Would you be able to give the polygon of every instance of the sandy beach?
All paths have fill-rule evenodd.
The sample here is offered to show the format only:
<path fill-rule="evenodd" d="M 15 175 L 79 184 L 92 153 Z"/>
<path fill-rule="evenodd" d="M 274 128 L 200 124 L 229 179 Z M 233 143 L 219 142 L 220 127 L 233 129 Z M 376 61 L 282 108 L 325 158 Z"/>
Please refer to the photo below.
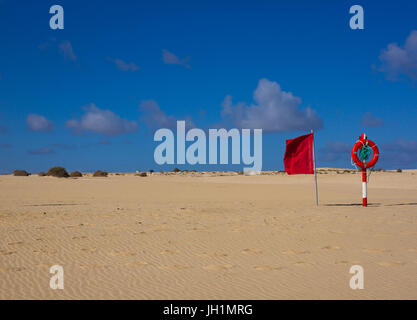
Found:
<path fill-rule="evenodd" d="M 234 173 L 201 173 L 155 174 L 145 177 L 128 174 L 97 178 L 87 175 L 79 179 L 31 176 L 27 177 L 0 175 L 0 299 L 417 299 L 417 170 L 372 173 L 368 188 L 369 208 L 361 208 L 361 173 L 341 170 L 321 169 L 318 176 L 320 207 L 314 205 L 313 176 L 291 176 L 281 173 L 267 173 L 257 176 L 245 176 Z M 66 284 L 64 290 L 52 290 L 49 286 L 51 275 L 48 270 L 54 265 L 62 265 Z M 351 265 L 361 265 L 364 270 L 364 290 L 352 290 L 349 285 Z"/>

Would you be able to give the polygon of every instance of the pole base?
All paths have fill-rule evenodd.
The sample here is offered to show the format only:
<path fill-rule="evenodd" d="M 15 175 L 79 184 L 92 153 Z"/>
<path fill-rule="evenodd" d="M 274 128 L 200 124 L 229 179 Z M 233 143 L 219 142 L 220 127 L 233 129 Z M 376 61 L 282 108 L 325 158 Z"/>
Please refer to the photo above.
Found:
<path fill-rule="evenodd" d="M 367 207 L 367 198 L 363 198 L 363 207 Z"/>

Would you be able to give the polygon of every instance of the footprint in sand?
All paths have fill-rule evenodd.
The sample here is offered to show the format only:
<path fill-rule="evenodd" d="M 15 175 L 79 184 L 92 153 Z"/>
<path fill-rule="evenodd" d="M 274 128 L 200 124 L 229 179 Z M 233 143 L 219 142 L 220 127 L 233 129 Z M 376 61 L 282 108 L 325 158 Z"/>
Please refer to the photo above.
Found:
<path fill-rule="evenodd" d="M 177 265 L 169 266 L 158 266 L 158 269 L 163 270 L 183 270 L 192 268 L 191 266 L 181 265 L 175 264 Z"/>
<path fill-rule="evenodd" d="M 391 236 L 390 234 L 375 234 L 374 237 L 377 238 L 387 238 Z"/>
<path fill-rule="evenodd" d="M 124 265 L 129 266 L 140 266 L 142 267 L 150 265 L 147 262 L 143 261 L 132 261 L 134 262 L 129 262 Z"/>
<path fill-rule="evenodd" d="M 205 252 L 201 254 L 197 254 L 197 256 L 208 258 L 215 258 L 222 257 L 226 257 L 229 255 L 225 253 L 216 253 L 218 252 L 208 253 Z"/>
<path fill-rule="evenodd" d="M 191 266 L 181 265 L 176 264 L 176 265 L 173 266 L 174 269 L 181 270 L 193 268 Z"/>
<path fill-rule="evenodd" d="M 340 248 L 339 246 L 335 246 L 330 245 L 323 247 L 320 249 L 335 250 L 339 250 Z"/>
<path fill-rule="evenodd" d="M 90 253 L 96 252 L 97 250 L 97 248 L 82 248 L 78 250 L 77 251 L 77 252 Z"/>
<path fill-rule="evenodd" d="M 299 261 L 293 264 L 296 266 L 306 266 L 313 265 L 317 264 L 315 262 L 307 261 Z"/>
<path fill-rule="evenodd" d="M 17 251 L 10 251 L 6 252 L 1 252 L 0 255 L 11 255 L 17 253 Z"/>
<path fill-rule="evenodd" d="M 261 250 L 257 249 L 245 248 L 247 249 L 243 249 L 241 252 L 244 254 L 248 254 L 252 255 L 261 254 L 262 252 Z"/>
<path fill-rule="evenodd" d="M 406 264 L 405 262 L 396 261 L 392 262 L 382 261 L 384 262 L 378 262 L 377 264 L 381 266 L 387 267 L 394 266 L 402 266 Z"/>
<path fill-rule="evenodd" d="M 281 252 L 286 255 L 295 255 L 308 254 L 311 252 L 307 251 L 302 251 L 290 250 L 286 250 Z"/>
<path fill-rule="evenodd" d="M 0 268 L 0 272 L 18 272 L 23 271 L 26 269 L 22 267 L 9 267 L 7 268 Z"/>
<path fill-rule="evenodd" d="M 160 254 L 164 254 L 162 255 L 168 254 L 172 255 L 173 254 L 179 254 L 180 252 L 180 251 L 175 249 L 175 250 L 166 249 L 166 250 L 161 251 Z"/>
<path fill-rule="evenodd" d="M 344 232 L 335 230 L 330 230 L 327 232 L 331 233 L 336 234 L 344 234 Z"/>
<path fill-rule="evenodd" d="M 83 236 L 79 237 L 77 236 L 72 237 L 73 240 L 87 239 L 88 237 L 87 236 Z"/>
<path fill-rule="evenodd" d="M 88 265 L 80 265 L 80 268 L 84 270 L 93 269 L 97 269 L 107 267 L 106 265 L 100 264 L 90 264 Z"/>
<path fill-rule="evenodd" d="M 380 249 L 364 248 L 361 250 L 366 253 L 370 253 L 377 254 L 390 252 L 390 250 Z"/>
<path fill-rule="evenodd" d="M 133 256 L 137 254 L 135 253 L 130 251 L 126 251 L 122 250 L 120 251 L 113 251 L 111 254 L 114 256 Z"/>
<path fill-rule="evenodd" d="M 171 229 L 167 227 L 162 226 L 160 227 L 156 227 L 152 229 L 150 229 L 150 231 L 157 232 L 171 231 L 173 229 Z"/>
<path fill-rule="evenodd" d="M 13 242 L 7 244 L 9 245 L 20 245 L 24 243 L 23 241 L 17 241 L 19 242 Z"/>
<path fill-rule="evenodd" d="M 273 271 L 282 270 L 283 268 L 284 267 L 274 266 L 264 265 L 266 266 L 255 266 L 254 269 L 260 271 Z"/>
<path fill-rule="evenodd" d="M 47 249 L 41 248 L 38 250 L 33 250 L 32 252 L 36 254 L 47 254 L 45 255 L 56 254 L 57 252 L 57 250 L 51 249 Z"/>
<path fill-rule="evenodd" d="M 203 267 L 203 269 L 212 271 L 227 270 L 233 268 L 234 266 L 230 264 L 221 264 L 219 265 L 208 265 Z"/>
<path fill-rule="evenodd" d="M 194 227 L 190 229 L 185 230 L 188 232 L 203 232 L 208 230 L 208 228 L 204 227 Z"/>

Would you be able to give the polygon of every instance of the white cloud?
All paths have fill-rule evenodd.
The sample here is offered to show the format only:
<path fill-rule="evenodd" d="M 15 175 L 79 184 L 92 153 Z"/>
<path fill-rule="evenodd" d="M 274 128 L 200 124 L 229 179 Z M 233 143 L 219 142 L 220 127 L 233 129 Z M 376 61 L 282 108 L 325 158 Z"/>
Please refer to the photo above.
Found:
<path fill-rule="evenodd" d="M 84 131 L 88 131 L 101 134 L 108 136 L 114 136 L 123 134 L 128 133 L 136 132 L 138 129 L 138 124 L 134 121 L 130 121 L 121 118 L 110 110 L 103 110 L 95 106 L 95 104 L 91 104 L 85 108 L 85 114 L 78 120 L 73 119 L 66 122 L 66 127 L 70 129 L 75 133 L 80 133 Z"/>
<path fill-rule="evenodd" d="M 73 61 L 77 60 L 76 54 L 75 56 L 71 43 L 67 39 L 59 44 L 59 48 L 61 52 L 64 56 L 66 58 Z"/>
<path fill-rule="evenodd" d="M 119 70 L 127 72 L 129 71 L 134 72 L 138 70 L 139 70 L 139 68 L 136 64 L 132 62 L 128 63 L 120 59 L 115 59 L 110 61 L 113 61 Z"/>
<path fill-rule="evenodd" d="M 34 114 L 29 114 L 26 119 L 26 122 L 28 127 L 31 131 L 42 132 L 46 132 L 53 131 L 54 127 L 53 123 L 43 116 L 42 115 Z"/>
<path fill-rule="evenodd" d="M 365 127 L 381 127 L 383 126 L 383 122 L 381 118 L 373 116 L 370 112 L 366 112 L 363 116 L 361 120 L 361 125 Z"/>
<path fill-rule="evenodd" d="M 151 99 L 141 102 L 140 106 L 140 110 L 142 114 L 141 120 L 145 123 L 148 128 L 152 130 L 156 130 L 162 128 L 175 129 L 177 125 L 176 123 L 177 119 L 175 117 L 167 115 L 159 106 L 154 100 Z M 193 122 L 189 116 L 182 120 L 186 120 L 186 127 L 190 128 L 195 126 Z"/>
<path fill-rule="evenodd" d="M 187 63 L 189 59 L 188 57 L 186 58 L 180 59 L 178 56 L 171 52 L 165 49 L 163 49 L 162 52 L 162 57 L 163 61 L 165 64 L 169 64 L 180 65 L 185 67 L 189 69 L 191 69 L 191 66 Z"/>
<path fill-rule="evenodd" d="M 379 57 L 379 58 L 382 63 L 378 70 L 385 73 L 388 80 L 392 80 L 393 81 L 398 80 L 402 77 L 409 78 L 414 81 L 417 80 L 417 31 L 415 30 L 410 33 L 403 47 L 398 45 L 399 44 L 393 43 L 389 44 L 386 49 L 383 49 Z"/>
<path fill-rule="evenodd" d="M 254 92 L 254 98 L 255 104 L 248 105 L 242 101 L 233 106 L 231 96 L 227 96 L 224 100 L 222 106 L 222 116 L 231 120 L 234 125 L 240 128 L 256 129 L 257 128 L 262 129 L 267 132 L 274 132 L 297 131 L 323 128 L 322 120 L 318 116 L 315 110 L 311 109 L 309 106 L 304 109 L 299 109 L 301 102 L 300 98 L 296 97 L 290 92 L 283 91 L 278 83 L 270 81 L 267 79 L 260 79 L 258 86 Z"/>

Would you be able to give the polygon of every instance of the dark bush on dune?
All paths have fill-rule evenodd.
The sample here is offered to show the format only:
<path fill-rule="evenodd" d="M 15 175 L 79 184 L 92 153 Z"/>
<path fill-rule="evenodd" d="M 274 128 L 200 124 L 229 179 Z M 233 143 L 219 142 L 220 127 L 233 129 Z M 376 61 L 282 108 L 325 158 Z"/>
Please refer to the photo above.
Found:
<path fill-rule="evenodd" d="M 140 177 L 147 177 L 147 173 L 146 172 L 143 172 L 138 174 Z"/>
<path fill-rule="evenodd" d="M 48 176 L 52 176 L 61 178 L 65 178 L 69 177 L 69 175 L 65 168 L 61 167 L 54 167 L 49 169 L 46 175 Z"/>
<path fill-rule="evenodd" d="M 108 175 L 108 173 L 104 171 L 98 170 L 93 174 L 93 177 L 107 177 Z"/>
<path fill-rule="evenodd" d="M 13 175 L 16 176 L 28 176 L 31 174 L 27 172 L 28 171 L 22 170 L 14 170 Z"/>
<path fill-rule="evenodd" d="M 41 177 L 46 176 L 46 173 L 42 171 L 40 172 L 39 172 L 38 176 L 43 176 Z"/>
<path fill-rule="evenodd" d="M 178 173 L 176 172 L 181 172 L 181 170 L 177 168 L 175 168 L 174 167 L 173 172 Z"/>
<path fill-rule="evenodd" d="M 400 173 L 402 172 L 402 169 L 398 168 L 400 169 L 397 169 L 397 172 Z"/>
<path fill-rule="evenodd" d="M 75 171 L 71 173 L 70 176 L 71 177 L 82 177 L 83 176 L 81 172 L 77 171 Z"/>

